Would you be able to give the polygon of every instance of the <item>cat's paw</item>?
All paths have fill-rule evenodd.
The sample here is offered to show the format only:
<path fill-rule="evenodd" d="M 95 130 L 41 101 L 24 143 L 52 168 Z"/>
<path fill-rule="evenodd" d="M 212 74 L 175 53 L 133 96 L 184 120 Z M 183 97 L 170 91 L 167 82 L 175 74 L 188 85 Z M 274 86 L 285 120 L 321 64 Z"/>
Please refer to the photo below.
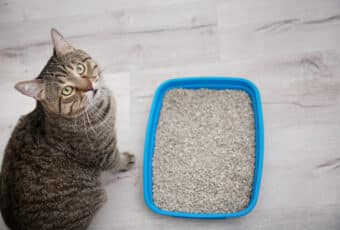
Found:
<path fill-rule="evenodd" d="M 135 155 L 128 152 L 123 152 L 121 156 L 121 162 L 122 160 L 121 164 L 120 171 L 126 171 L 132 168 L 135 163 Z"/>

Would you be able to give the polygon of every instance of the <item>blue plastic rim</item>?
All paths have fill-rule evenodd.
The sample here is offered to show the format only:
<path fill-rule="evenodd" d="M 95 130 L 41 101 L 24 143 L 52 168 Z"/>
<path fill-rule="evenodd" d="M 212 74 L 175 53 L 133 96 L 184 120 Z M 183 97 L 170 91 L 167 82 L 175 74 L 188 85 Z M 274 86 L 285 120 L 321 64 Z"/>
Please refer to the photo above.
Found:
<path fill-rule="evenodd" d="M 263 157 L 264 147 L 264 133 L 262 109 L 260 94 L 256 86 L 248 80 L 240 78 L 214 77 L 192 77 L 188 78 L 178 78 L 169 80 L 161 84 L 156 91 L 151 108 L 146 133 L 144 151 L 143 185 L 144 187 L 144 199 L 147 207 L 157 214 L 177 217 L 190 218 L 211 219 L 234 218 L 241 217 L 247 214 L 253 210 L 257 202 L 259 193 L 262 174 Z M 251 99 L 254 113 L 256 146 L 255 151 L 255 169 L 251 195 L 249 203 L 247 207 L 240 211 L 232 213 L 198 213 L 174 212 L 161 209 L 155 205 L 153 200 L 152 185 L 152 163 L 154 150 L 155 138 L 159 117 L 161 111 L 163 98 L 167 91 L 175 88 L 190 89 L 207 89 L 220 90 L 227 89 L 242 90 L 248 93 Z"/>

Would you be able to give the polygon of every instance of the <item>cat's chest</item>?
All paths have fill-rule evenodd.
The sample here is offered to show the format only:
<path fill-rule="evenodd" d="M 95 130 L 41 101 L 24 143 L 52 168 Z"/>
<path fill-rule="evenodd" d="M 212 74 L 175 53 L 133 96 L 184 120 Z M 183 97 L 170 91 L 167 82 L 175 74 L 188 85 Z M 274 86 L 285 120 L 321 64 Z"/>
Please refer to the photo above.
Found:
<path fill-rule="evenodd" d="M 49 146 L 54 149 L 63 154 L 72 161 L 88 166 L 95 165 L 99 158 L 104 154 L 113 153 L 116 147 L 116 136 L 114 126 L 114 116 L 108 117 L 100 123 L 94 124 L 90 127 L 86 126 L 81 132 L 75 133 L 60 133 L 60 135 L 55 138 L 51 138 L 51 141 L 49 141 Z"/>

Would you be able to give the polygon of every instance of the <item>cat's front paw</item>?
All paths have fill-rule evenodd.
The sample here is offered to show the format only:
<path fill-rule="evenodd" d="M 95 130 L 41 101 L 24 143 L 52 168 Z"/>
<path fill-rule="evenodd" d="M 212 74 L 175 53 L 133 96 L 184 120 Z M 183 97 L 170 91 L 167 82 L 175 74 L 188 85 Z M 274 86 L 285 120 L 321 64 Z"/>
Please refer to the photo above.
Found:
<path fill-rule="evenodd" d="M 123 152 L 121 156 L 121 164 L 120 171 L 126 171 L 132 168 L 135 163 L 135 155 L 131 153 L 127 152 Z"/>

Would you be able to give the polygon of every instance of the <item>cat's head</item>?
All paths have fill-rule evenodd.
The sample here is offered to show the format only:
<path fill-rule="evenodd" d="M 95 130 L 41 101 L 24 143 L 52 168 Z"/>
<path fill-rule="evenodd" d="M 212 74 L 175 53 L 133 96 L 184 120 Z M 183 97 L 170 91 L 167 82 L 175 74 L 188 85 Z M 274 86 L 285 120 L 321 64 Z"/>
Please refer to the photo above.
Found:
<path fill-rule="evenodd" d="M 82 113 L 91 103 L 98 94 L 100 89 L 101 75 L 98 65 L 86 52 L 75 48 L 56 30 L 52 28 L 51 33 L 52 40 L 54 47 L 54 51 L 52 56 L 40 74 L 39 77 L 33 80 L 18 82 L 15 86 L 16 89 L 25 95 L 32 97 L 41 102 L 44 108 L 50 112 L 66 116 L 74 116 Z"/>

